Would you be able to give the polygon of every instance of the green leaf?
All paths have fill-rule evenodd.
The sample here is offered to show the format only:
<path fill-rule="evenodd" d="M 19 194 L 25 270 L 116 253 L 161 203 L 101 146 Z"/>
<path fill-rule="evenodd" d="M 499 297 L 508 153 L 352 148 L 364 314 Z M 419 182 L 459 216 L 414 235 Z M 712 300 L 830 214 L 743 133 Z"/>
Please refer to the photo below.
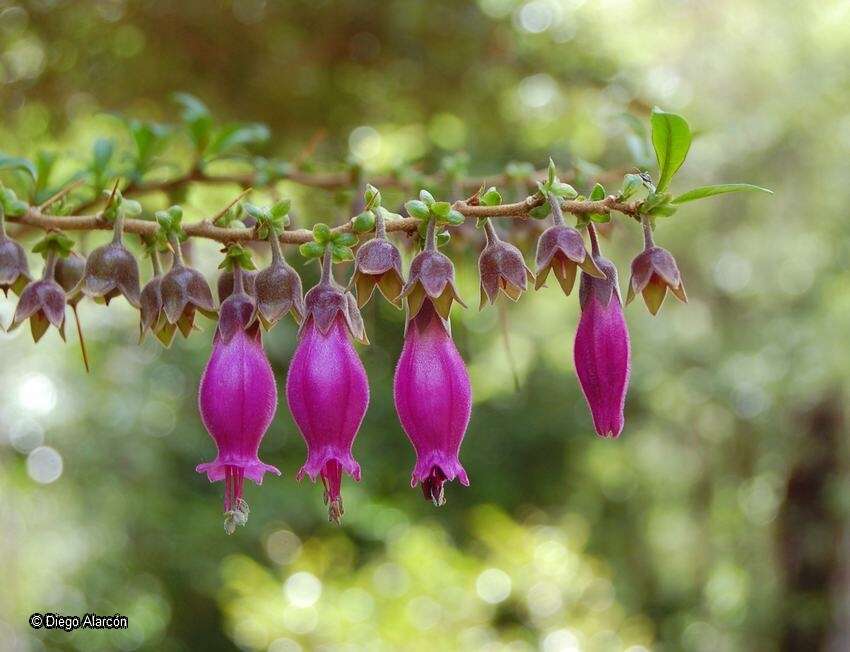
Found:
<path fill-rule="evenodd" d="M 452 208 L 451 204 L 449 202 L 441 201 L 440 202 L 436 202 L 430 207 L 431 211 L 439 218 L 443 219 L 443 220 L 447 218 Z"/>
<path fill-rule="evenodd" d="M 371 211 L 365 211 L 356 216 L 352 221 L 352 228 L 359 233 L 363 233 L 373 230 L 375 223 L 375 214 Z"/>
<path fill-rule="evenodd" d="M 606 195 L 605 189 L 600 183 L 596 183 L 590 195 L 590 200 L 594 201 L 598 201 L 604 199 Z"/>
<path fill-rule="evenodd" d="M 557 169 L 554 162 L 550 157 L 547 172 L 547 184 L 550 188 L 553 185 L 557 178 Z"/>
<path fill-rule="evenodd" d="M 176 102 L 182 106 L 182 120 L 188 127 L 190 137 L 198 153 L 203 152 L 206 148 L 213 125 L 213 119 L 207 107 L 195 97 L 187 93 L 176 93 L 173 97 Z"/>
<path fill-rule="evenodd" d="M 572 199 L 578 196 L 577 191 L 569 184 L 562 182 L 556 180 L 551 189 L 552 192 L 558 197 L 565 199 Z"/>
<path fill-rule="evenodd" d="M 423 201 L 417 200 L 411 200 L 405 203 L 405 208 L 410 216 L 414 217 L 421 220 L 426 220 L 430 218 L 430 209 Z"/>
<path fill-rule="evenodd" d="M 74 245 L 74 241 L 62 232 L 49 232 L 45 237 L 38 241 L 32 249 L 32 253 L 40 253 L 45 259 L 51 251 L 55 252 L 61 257 L 67 257 L 72 250 Z"/>
<path fill-rule="evenodd" d="M 326 224 L 322 223 L 316 223 L 312 229 L 314 240 L 318 243 L 323 244 L 323 245 L 331 241 L 332 236 L 330 227 Z"/>
<path fill-rule="evenodd" d="M 354 260 L 354 255 L 352 251 L 349 247 L 344 246 L 340 246 L 335 244 L 332 249 L 333 262 L 338 263 Z"/>
<path fill-rule="evenodd" d="M 371 184 L 367 184 L 364 196 L 365 209 L 368 210 L 381 206 L 382 198 L 380 191 Z"/>
<path fill-rule="evenodd" d="M 674 175 L 684 162 L 691 144 L 691 133 L 689 125 L 685 118 L 677 114 L 665 112 L 657 107 L 652 110 L 651 121 L 652 130 L 651 137 L 658 164 L 660 175 L 657 185 L 657 190 L 662 193 L 667 188 Z"/>
<path fill-rule="evenodd" d="M 451 239 L 451 234 L 447 232 L 437 234 L 436 243 L 439 248 L 447 244 Z"/>
<path fill-rule="evenodd" d="M 205 156 L 209 158 L 222 157 L 230 153 L 236 148 L 263 143 L 270 138 L 270 132 L 267 126 L 259 123 L 253 123 L 247 124 L 238 123 L 227 125 L 217 130 L 211 139 L 204 152 Z"/>
<path fill-rule="evenodd" d="M 357 243 L 357 236 L 352 233 L 339 233 L 334 236 L 333 241 L 335 246 L 350 247 Z"/>
<path fill-rule="evenodd" d="M 32 162 L 25 158 L 19 157 L 13 157 L 0 154 L 0 169 L 18 170 L 27 173 L 33 180 L 37 179 L 38 175 L 36 167 Z"/>
<path fill-rule="evenodd" d="M 727 193 L 749 191 L 758 191 L 773 194 L 772 190 L 750 184 L 742 183 L 733 183 L 729 184 L 722 184 L 699 187 L 684 193 L 672 199 L 671 203 L 676 204 L 680 204 L 711 196 Z"/>
<path fill-rule="evenodd" d="M 642 187 L 644 182 L 642 177 L 637 174 L 626 174 L 622 185 L 618 195 L 619 199 L 624 201 L 630 198 Z"/>
<path fill-rule="evenodd" d="M 324 253 L 325 245 L 315 242 L 311 242 L 300 245 L 299 252 L 304 258 L 311 259 L 321 257 Z"/>
<path fill-rule="evenodd" d="M 270 210 L 271 216 L 275 218 L 286 216 L 289 212 L 291 208 L 291 200 L 285 199 L 273 204 Z"/>
<path fill-rule="evenodd" d="M 500 205 L 502 202 L 502 198 L 498 190 L 494 187 L 490 187 L 481 195 L 480 200 L 481 204 L 487 206 L 491 206 Z"/>
<path fill-rule="evenodd" d="M 436 201 L 432 194 L 423 188 L 420 192 L 419 197 L 420 201 L 425 204 L 429 207 L 433 205 Z"/>
<path fill-rule="evenodd" d="M 463 224 L 465 220 L 465 216 L 457 210 L 452 208 L 449 213 L 445 220 L 449 224 L 456 226 Z"/>
<path fill-rule="evenodd" d="M 543 219 L 547 218 L 550 213 L 551 209 L 548 203 L 534 208 L 529 212 L 529 216 L 535 219 Z"/>

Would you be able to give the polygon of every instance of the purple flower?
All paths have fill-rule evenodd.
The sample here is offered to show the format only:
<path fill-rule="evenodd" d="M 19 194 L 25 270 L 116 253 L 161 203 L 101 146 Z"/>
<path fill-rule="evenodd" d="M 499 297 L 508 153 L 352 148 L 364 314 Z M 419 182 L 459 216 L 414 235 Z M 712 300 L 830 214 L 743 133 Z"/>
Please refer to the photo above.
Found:
<path fill-rule="evenodd" d="M 306 318 L 300 333 L 300 340 L 288 372 L 286 387 L 287 401 L 294 419 L 307 445 L 308 458 L 296 476 L 300 481 L 306 473 L 314 482 L 320 475 L 325 487 L 324 498 L 329 507 L 329 519 L 338 523 L 344 511 L 340 491 L 343 470 L 359 482 L 361 475 L 360 467 L 353 457 L 351 449 L 369 402 L 369 392 L 367 375 L 352 342 L 352 336 L 364 341 L 363 324 L 353 296 L 330 283 L 323 282 L 310 290 L 305 297 Z"/>
<path fill-rule="evenodd" d="M 400 253 L 393 243 L 383 238 L 377 237 L 361 245 L 356 254 L 355 269 L 352 281 L 357 291 L 358 304 L 361 308 L 370 300 L 376 286 L 387 300 L 400 308 L 401 304 L 401 294 L 404 284 Z"/>
<path fill-rule="evenodd" d="M 518 300 L 521 295 L 527 288 L 527 279 L 534 283 L 534 276 L 531 271 L 526 265 L 521 251 L 515 246 L 500 239 L 488 218 L 484 226 L 487 238 L 487 244 L 480 254 L 478 263 L 480 280 L 480 310 L 488 303 L 494 304 L 500 291 L 514 301 Z"/>
<path fill-rule="evenodd" d="M 417 460 L 411 479 L 411 486 L 421 483 L 424 496 L 438 505 L 444 504 L 444 483 L 458 478 L 461 484 L 468 487 L 469 479 L 458 459 L 458 454 L 471 414 L 471 384 L 465 365 L 449 333 L 448 324 L 441 319 L 429 298 L 424 301 L 417 315 L 408 322 L 403 348 L 394 377 L 394 401 L 401 424 L 416 452 Z"/>
<path fill-rule="evenodd" d="M 211 319 L 216 318 L 216 310 L 209 285 L 203 275 L 195 269 L 185 266 L 178 257 L 171 268 L 162 278 L 160 284 L 162 307 L 166 320 L 162 330 L 169 342 L 178 328 L 186 339 L 193 330 L 196 310 Z"/>
<path fill-rule="evenodd" d="M 461 306 L 466 307 L 459 295 L 454 283 L 454 265 L 448 257 L 435 249 L 426 248 L 415 257 L 411 264 L 409 278 L 400 296 L 408 299 L 408 319 L 415 317 L 426 299 L 432 301 L 435 308 L 440 316 L 444 319 L 448 319 L 453 300 L 457 301 Z"/>
<path fill-rule="evenodd" d="M 123 295 L 133 307 L 140 308 L 140 288 L 138 263 L 133 256 L 119 240 L 100 247 L 91 252 L 86 260 L 84 274 L 78 285 L 78 289 L 84 294 L 108 305 L 112 298 Z"/>
<path fill-rule="evenodd" d="M 233 293 L 234 281 L 234 272 L 230 270 L 224 270 L 219 276 L 217 282 L 217 290 L 219 302 L 223 302 L 227 298 Z M 245 293 L 250 296 L 255 296 L 254 286 L 257 272 L 249 270 L 242 270 L 243 283 Z"/>
<path fill-rule="evenodd" d="M 15 293 L 20 295 L 24 288 L 31 279 L 29 272 L 27 257 L 21 245 L 6 236 L 5 231 L 0 230 L 0 288 L 7 297 L 10 288 Z"/>
<path fill-rule="evenodd" d="M 681 302 L 686 303 L 687 298 L 679 269 L 673 256 L 665 249 L 652 245 L 647 248 L 632 261 L 631 269 L 632 273 L 630 280 L 626 303 L 630 303 L 638 292 L 642 294 L 647 307 L 654 316 L 660 308 L 666 296 L 668 288 Z"/>
<path fill-rule="evenodd" d="M 267 471 L 280 476 L 279 470 L 258 460 L 258 450 L 262 439 L 274 416 L 277 405 L 277 390 L 274 374 L 262 346 L 259 326 L 254 320 L 255 307 L 252 299 L 242 292 L 231 295 L 221 306 L 221 316 L 213 341 L 213 350 L 200 382 L 199 395 L 199 407 L 203 423 L 216 445 L 218 453 L 214 461 L 197 465 L 196 470 L 200 473 L 206 473 L 210 482 L 225 480 L 225 529 L 230 533 L 247 520 L 248 509 L 243 497 L 243 482 L 246 477 L 259 485 Z"/>
<path fill-rule="evenodd" d="M 570 294 L 574 285 L 577 267 L 581 267 L 583 271 L 593 276 L 602 277 L 602 272 L 598 270 L 591 255 L 587 253 L 582 236 L 576 229 L 562 224 L 557 224 L 548 228 L 539 238 L 536 253 L 536 261 L 537 269 L 535 289 L 541 289 L 552 269 L 558 282 L 566 295 Z"/>
<path fill-rule="evenodd" d="M 617 438 L 621 432 L 624 424 L 623 413 L 630 372 L 630 343 L 618 286 L 616 267 L 602 256 L 594 256 L 596 265 L 607 277 L 600 279 L 583 272 L 581 276 L 580 289 L 581 316 L 575 339 L 574 350 L 574 362 L 582 390 L 591 411 L 596 431 L 599 436 Z"/>
<path fill-rule="evenodd" d="M 33 341 L 38 342 L 51 324 L 59 330 L 61 338 L 65 339 L 64 328 L 66 300 L 65 290 L 51 277 L 29 283 L 22 292 L 12 322 L 8 329 L 11 333 L 29 318 Z"/>

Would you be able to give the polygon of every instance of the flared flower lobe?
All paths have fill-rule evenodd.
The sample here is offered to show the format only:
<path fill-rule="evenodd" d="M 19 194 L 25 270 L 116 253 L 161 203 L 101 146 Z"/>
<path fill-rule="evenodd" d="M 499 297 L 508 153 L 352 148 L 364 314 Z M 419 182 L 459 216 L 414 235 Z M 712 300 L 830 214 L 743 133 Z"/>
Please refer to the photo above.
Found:
<path fill-rule="evenodd" d="M 7 297 L 10 289 L 19 296 L 31 279 L 26 253 L 19 243 L 0 234 L 0 288 Z"/>
<path fill-rule="evenodd" d="M 401 309 L 401 295 L 404 288 L 404 282 L 400 252 L 393 243 L 383 238 L 375 238 L 365 243 L 358 249 L 355 260 L 355 270 L 352 281 L 357 293 L 358 307 L 362 308 L 371 298 L 376 287 L 387 300 L 397 307 Z"/>
<path fill-rule="evenodd" d="M 574 228 L 560 224 L 549 227 L 539 238 L 536 253 L 536 264 L 537 268 L 535 289 L 540 289 L 544 284 L 551 269 L 564 293 L 569 296 L 573 288 L 577 271 L 579 267 L 588 274 L 602 279 L 605 275 L 598 269 L 592 257 L 585 248 L 584 241 L 580 233 Z"/>
<path fill-rule="evenodd" d="M 296 323 L 302 323 L 306 311 L 301 280 L 297 272 L 282 259 L 272 261 L 270 265 L 257 274 L 254 283 L 258 314 L 265 328 L 269 329 L 287 314 L 291 314 Z"/>
<path fill-rule="evenodd" d="M 601 279 L 582 273 L 580 285 L 581 316 L 574 343 L 574 363 L 583 393 L 590 409 L 597 434 L 602 437 L 618 438 L 624 426 L 624 408 L 630 373 L 630 342 L 618 286 L 616 267 L 606 259 L 597 255 L 595 263 L 605 274 L 607 278 Z"/>
<path fill-rule="evenodd" d="M 411 264 L 409 278 L 400 296 L 408 299 L 408 319 L 415 317 L 418 313 L 426 299 L 430 300 L 439 315 L 444 319 L 448 319 L 453 301 L 457 301 L 461 306 L 466 307 L 465 303 L 461 300 L 454 283 L 454 265 L 448 257 L 434 249 L 425 249 L 416 256 Z"/>
<path fill-rule="evenodd" d="M 469 479 L 458 458 L 459 450 L 470 419 L 472 395 L 470 379 L 463 361 L 450 335 L 446 324 L 440 317 L 431 301 L 426 299 L 415 318 L 411 319 L 408 325 L 403 348 L 394 376 L 394 403 L 402 426 L 416 452 L 417 460 L 411 479 L 411 487 L 421 483 L 424 497 L 438 505 L 444 504 L 444 483 L 457 478 L 463 486 L 468 486 Z"/>
<path fill-rule="evenodd" d="M 29 283 L 22 292 L 8 331 L 12 331 L 19 327 L 23 322 L 29 319 L 32 336 L 35 342 L 39 341 L 51 324 L 57 328 L 61 337 L 65 339 L 64 327 L 65 319 L 66 295 L 61 286 L 54 279 L 48 278 Z"/>
<path fill-rule="evenodd" d="M 120 242 L 111 242 L 92 251 L 86 259 L 85 270 L 77 290 L 99 302 L 108 303 L 115 297 L 123 295 L 134 308 L 140 308 L 140 284 L 138 263 L 130 251 Z"/>
<path fill-rule="evenodd" d="M 667 250 L 657 246 L 651 246 L 646 249 L 632 261 L 631 270 L 631 276 L 627 295 L 626 304 L 630 303 L 637 294 L 642 294 L 646 305 L 651 314 L 656 315 L 665 298 L 668 288 L 679 301 L 686 303 L 687 298 L 679 269 L 673 256 Z"/>
<path fill-rule="evenodd" d="M 527 281 L 534 282 L 534 275 L 526 265 L 521 252 L 516 246 L 501 240 L 489 241 L 482 251 L 478 261 L 480 281 L 480 310 L 488 303 L 493 304 L 496 300 L 500 291 L 512 300 L 517 301 L 521 295 L 527 288 Z"/>
<path fill-rule="evenodd" d="M 188 337 L 193 330 L 196 310 L 213 320 L 217 315 L 211 290 L 206 280 L 201 273 L 196 270 L 178 263 L 162 277 L 160 289 L 166 322 L 164 329 L 172 338 L 175 328 L 179 328 L 184 337 Z"/>

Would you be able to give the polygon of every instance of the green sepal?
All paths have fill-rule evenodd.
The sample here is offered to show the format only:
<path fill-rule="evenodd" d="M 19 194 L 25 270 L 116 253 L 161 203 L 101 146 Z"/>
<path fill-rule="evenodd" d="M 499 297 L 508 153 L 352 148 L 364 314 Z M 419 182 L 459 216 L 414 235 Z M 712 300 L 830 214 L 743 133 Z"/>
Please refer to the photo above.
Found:
<path fill-rule="evenodd" d="M 52 250 L 59 256 L 63 258 L 68 256 L 71 252 L 75 242 L 61 231 L 53 231 L 48 233 L 34 245 L 31 252 L 41 254 L 45 259 Z"/>
<path fill-rule="evenodd" d="M 349 247 L 336 244 L 332 245 L 332 252 L 333 262 L 338 263 L 355 260 L 353 252 Z"/>
<path fill-rule="evenodd" d="M 256 270 L 250 250 L 241 245 L 233 243 L 224 248 L 222 252 L 226 255 L 217 268 L 232 271 L 235 266 L 248 270 Z"/>
<path fill-rule="evenodd" d="M 358 240 L 357 236 L 352 233 L 344 232 L 333 235 L 331 240 L 335 246 L 346 247 L 350 247 L 356 244 Z"/>
<path fill-rule="evenodd" d="M 494 206 L 502 204 L 502 199 L 501 195 L 495 187 L 492 186 L 484 192 L 480 194 L 480 204 L 487 206 Z"/>
<path fill-rule="evenodd" d="M 366 210 L 361 213 L 351 220 L 353 230 L 358 233 L 365 233 L 371 231 L 374 227 L 376 218 L 374 213 L 370 210 Z"/>
<path fill-rule="evenodd" d="M 331 228 L 326 224 L 322 223 L 316 223 L 313 227 L 312 231 L 314 240 L 318 243 L 323 245 L 329 243 L 332 238 Z"/>
<path fill-rule="evenodd" d="M 325 250 L 325 245 L 315 242 L 311 242 L 305 243 L 299 246 L 299 252 L 304 258 L 311 259 L 322 257 Z"/>
<path fill-rule="evenodd" d="M 409 215 L 423 221 L 430 219 L 430 210 L 427 204 L 420 200 L 411 200 L 405 203 L 405 208 Z"/>

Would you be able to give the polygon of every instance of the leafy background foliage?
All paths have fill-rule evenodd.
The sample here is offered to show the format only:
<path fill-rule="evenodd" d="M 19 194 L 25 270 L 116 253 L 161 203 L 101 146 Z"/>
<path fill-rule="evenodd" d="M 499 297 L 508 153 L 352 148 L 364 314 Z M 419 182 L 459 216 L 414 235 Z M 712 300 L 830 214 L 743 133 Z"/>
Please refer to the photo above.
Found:
<path fill-rule="evenodd" d="M 0 340 L 0 514 L 2 518 L 0 624 L 4 646 L 23 650 L 355 649 L 732 650 L 848 648 L 848 458 L 845 410 L 850 322 L 847 157 L 850 142 L 848 5 L 837 0 L 817 3 L 512 0 L 397 2 L 14 2 L 0 1 L 0 151 L 50 164 L 40 150 L 57 154 L 55 179 L 102 174 L 136 143 L 136 156 L 153 177 L 174 172 L 156 167 L 158 157 L 189 163 L 194 146 L 182 136 L 155 150 L 157 127 L 136 126 L 129 138 L 121 115 L 168 124 L 179 116 L 171 94 L 189 90 L 225 119 L 203 151 L 252 141 L 260 154 L 290 162 L 307 152 L 320 170 L 353 156 L 375 171 L 418 160 L 434 169 L 449 152 L 466 151 L 471 173 L 496 173 L 512 160 L 621 170 L 653 165 L 647 125 L 652 105 L 686 115 L 696 135 L 687 162 L 673 182 L 673 196 L 690 188 L 740 179 L 775 189 L 777 195 L 740 194 L 697 202 L 658 222 L 657 241 L 677 255 L 691 299 L 686 307 L 669 302 L 654 320 L 635 303 L 627 312 L 635 354 L 626 430 L 619 442 L 596 440 L 570 364 L 578 302 L 550 287 L 507 310 L 515 371 L 501 341 L 498 310 L 455 312 L 454 332 L 470 366 L 476 403 L 462 458 L 473 482 L 469 489 L 449 488 L 447 507 L 437 511 L 406 485 L 414 456 L 395 419 L 389 388 L 401 344 L 401 315 L 387 305 L 370 305 L 365 315 L 372 346 L 361 349 L 374 396 L 354 452 L 364 467 L 364 483 L 348 486 L 344 528 L 328 527 L 318 488 L 293 482 L 304 447 L 283 407 L 263 445 L 264 457 L 286 476 L 247 490 L 254 510 L 248 527 L 227 538 L 220 529 L 220 490 L 192 471 L 213 449 L 196 415 L 195 394 L 213 326 L 164 352 L 152 341 L 138 348 L 135 316 L 126 305 L 79 304 L 95 370 L 85 376 L 74 346 L 51 333 L 35 348 L 22 330 Z M 132 628 L 119 632 L 33 633 L 25 618 L 35 611 L 127 613 Z M 298 226 L 340 220 L 351 197 L 282 184 Z M 217 211 L 239 191 L 235 186 L 189 189 L 186 221 Z M 476 231 L 453 239 L 461 293 L 474 301 Z M 639 230 L 618 223 L 605 247 L 624 275 L 640 244 Z M 295 343 L 293 326 L 281 323 L 265 340 L 281 385 Z M 218 247 L 193 245 L 192 261 L 214 279 Z M 530 255 L 534 233 L 518 227 L 509 238 Z M 63 472 L 52 483 L 40 483 L 56 460 L 43 447 L 61 455 Z M 145 210 L 165 208 L 172 196 L 144 198 Z M 3 323 L 8 323 L 14 303 L 0 299 Z M 83 238 L 89 250 L 108 235 Z M 226 171 L 245 162 L 217 161 Z"/>

